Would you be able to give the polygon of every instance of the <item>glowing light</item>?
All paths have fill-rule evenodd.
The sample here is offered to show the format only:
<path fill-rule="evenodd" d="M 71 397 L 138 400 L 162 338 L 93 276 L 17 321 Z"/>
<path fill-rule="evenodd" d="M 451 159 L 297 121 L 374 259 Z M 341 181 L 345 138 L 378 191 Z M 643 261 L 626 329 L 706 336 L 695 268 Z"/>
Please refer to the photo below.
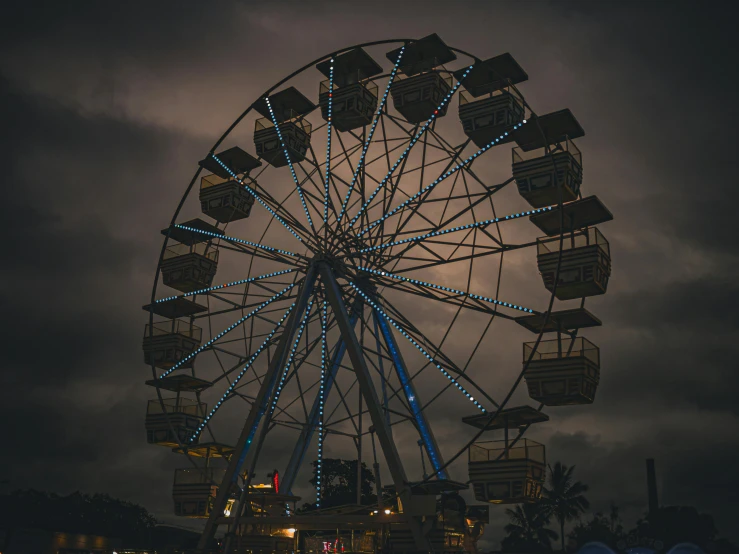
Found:
<path fill-rule="evenodd" d="M 262 275 L 252 278 L 239 280 L 224 284 L 197 290 L 180 295 L 172 296 L 156 300 L 155 303 L 159 303 L 171 301 L 180 298 L 185 298 L 185 297 L 198 295 L 224 288 L 246 284 L 267 278 L 281 275 L 293 272 L 294 268 Z"/>
<path fill-rule="evenodd" d="M 240 184 L 268 211 L 271 215 L 289 231 L 298 241 L 302 242 L 302 238 L 288 225 L 282 220 L 272 208 L 267 205 L 251 187 L 244 183 L 243 179 L 238 178 L 236 174 L 227 166 L 214 154 L 209 155 L 218 163 Z"/>
<path fill-rule="evenodd" d="M 412 148 L 423 135 L 436 118 L 437 114 L 435 112 L 427 121 L 422 128 L 414 137 L 410 142 L 403 153 L 394 164 L 385 177 L 375 189 L 362 206 L 359 211 L 350 222 L 349 229 L 351 229 L 356 221 L 366 209 L 375 197 L 392 175 L 396 169 L 408 155 Z M 460 79 L 453 87 L 437 108 L 437 111 L 442 110 L 451 98 L 456 90 L 460 87 L 462 82 L 474 66 L 470 65 Z"/>
<path fill-rule="evenodd" d="M 401 49 L 392 71 L 387 85 L 381 101 L 375 114 L 372 125 L 355 170 L 348 191 L 342 204 L 341 210 L 337 222 L 338 226 L 344 214 L 350 197 L 352 193 L 366 154 L 368 148 L 370 144 L 378 122 L 387 100 L 391 86 L 394 81 L 405 47 L 404 45 Z"/>
<path fill-rule="evenodd" d="M 382 271 L 372 269 L 367 267 L 359 266 L 357 270 L 380 275 L 401 281 L 413 284 L 431 288 L 482 301 L 529 313 L 536 313 L 534 310 L 502 301 L 479 295 L 467 293 L 463 291 L 426 282 L 389 273 Z"/>
<path fill-rule="evenodd" d="M 404 336 L 430 362 L 437 367 L 442 374 L 453 384 L 479 409 L 486 414 L 485 408 L 467 392 L 467 390 L 443 367 L 411 336 L 374 302 L 362 291 L 353 283 L 349 281 L 348 284 L 359 294 L 360 294 L 369 305 L 376 310 Z"/>
<path fill-rule="evenodd" d="M 252 365 L 259 355 L 269 344 L 275 334 L 295 306 L 294 302 L 283 315 L 276 326 L 265 339 L 264 341 L 249 359 L 218 402 L 198 427 L 197 431 L 192 435 L 188 442 L 192 443 L 198 437 L 209 421 L 234 390 L 238 383 Z M 252 433 L 248 439 L 246 444 L 250 444 L 256 428 L 252 428 Z"/>
<path fill-rule="evenodd" d="M 326 151 L 325 174 L 324 201 L 323 221 L 325 225 L 328 217 L 329 188 L 330 168 L 331 140 L 332 123 L 331 122 L 332 116 L 333 82 L 334 67 L 333 65 L 334 61 L 331 57 L 330 64 L 328 111 L 327 136 L 327 146 Z"/>
<path fill-rule="evenodd" d="M 205 344 L 201 346 L 184 358 L 178 362 L 171 368 L 158 377 L 162 379 L 180 367 L 186 362 L 194 357 L 240 325 L 262 309 L 291 289 L 296 285 L 294 283 L 289 285 L 253 310 L 249 313 L 221 332 Z"/>
<path fill-rule="evenodd" d="M 309 212 L 305 201 L 301 187 L 290 158 L 288 150 L 283 138 L 270 102 L 268 97 L 265 97 L 265 101 L 270 113 L 271 119 L 275 128 L 287 162 L 300 197 L 301 202 L 311 228 L 313 225 Z"/>
<path fill-rule="evenodd" d="M 425 187 L 420 191 L 412 196 L 382 217 L 372 223 L 358 234 L 361 236 L 368 232 L 375 227 L 424 194 L 468 164 L 475 158 L 485 152 L 505 137 L 501 135 L 493 141 L 470 156 L 465 160 L 443 174 L 433 182 Z M 512 131 L 526 123 L 526 119 L 523 122 L 513 126 Z"/>
<path fill-rule="evenodd" d="M 176 224 L 174 227 L 186 230 L 229 241 L 244 244 L 269 251 L 282 253 L 290 256 L 297 257 L 298 255 L 294 253 L 276 248 L 255 243 L 245 240 L 211 232 L 187 226 Z"/>
<path fill-rule="evenodd" d="M 525 212 L 522 212 L 486 220 L 474 223 L 428 233 L 409 238 L 359 250 L 360 253 L 363 253 L 375 250 L 388 248 L 394 246 L 412 242 L 420 241 L 449 233 L 476 228 L 484 227 L 488 225 L 510 220 L 518 219 L 530 215 L 551 211 L 555 207 L 549 206 L 550 207 L 541 208 Z"/>

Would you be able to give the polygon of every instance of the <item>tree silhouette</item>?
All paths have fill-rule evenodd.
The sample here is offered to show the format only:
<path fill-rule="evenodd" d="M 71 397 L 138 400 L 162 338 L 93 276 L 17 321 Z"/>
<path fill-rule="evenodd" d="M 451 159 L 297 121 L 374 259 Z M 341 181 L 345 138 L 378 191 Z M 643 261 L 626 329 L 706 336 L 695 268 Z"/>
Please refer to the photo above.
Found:
<path fill-rule="evenodd" d="M 326 458 L 322 460 L 321 476 L 322 494 L 321 508 L 327 508 L 347 504 L 355 504 L 357 497 L 357 460 L 347 460 Z M 373 491 L 375 480 L 374 476 L 364 463 L 362 463 L 361 496 L 361 505 L 368 505 L 376 503 L 377 499 Z M 313 477 L 309 482 L 315 487 L 317 483 L 317 461 L 313 461 Z M 300 511 L 308 511 L 316 509 L 315 503 L 305 503 Z"/>
<path fill-rule="evenodd" d="M 623 529 L 620 523 L 615 522 L 614 515 L 618 518 L 617 509 L 614 514 L 612 503 L 612 510 L 608 517 L 600 513 L 596 513 L 588 522 L 581 522 L 576 525 L 568 535 L 571 540 L 579 547 L 589 542 L 598 541 L 606 544 L 615 549 L 619 540 L 624 536 Z"/>
<path fill-rule="evenodd" d="M 566 522 L 572 521 L 589 508 L 590 504 L 583 494 L 589 490 L 588 486 L 573 479 L 574 466 L 569 467 L 557 461 L 554 466 L 549 465 L 549 478 L 548 487 L 543 487 L 543 497 L 542 501 L 559 523 L 562 548 L 563 552 L 565 548 L 564 526 Z"/>
<path fill-rule="evenodd" d="M 646 518 L 637 522 L 636 533 L 642 536 L 648 536 L 661 541 L 668 547 L 681 542 L 689 542 L 704 548 L 716 537 L 717 533 L 713 519 L 710 515 L 700 513 L 693 506 L 669 506 L 659 508 L 656 512 L 648 514 Z"/>
<path fill-rule="evenodd" d="M 106 494 L 96 494 L 90 495 L 76 492 L 67 496 L 62 496 L 34 490 L 19 490 L 6 495 L 0 495 L 0 519 L 6 528 L 11 530 L 27 527 L 29 521 L 34 521 L 34 527 L 52 532 L 64 532 L 86 534 L 125 539 L 131 546 L 147 544 L 157 520 L 144 508 L 135 504 L 118 500 Z"/>
<path fill-rule="evenodd" d="M 540 503 L 516 505 L 514 509 L 506 509 L 506 513 L 511 521 L 504 529 L 508 535 L 502 542 L 503 551 L 510 551 L 531 553 L 551 550 L 551 541 L 557 539 L 558 535 L 546 527 L 549 523 L 551 516 L 547 507 Z"/>

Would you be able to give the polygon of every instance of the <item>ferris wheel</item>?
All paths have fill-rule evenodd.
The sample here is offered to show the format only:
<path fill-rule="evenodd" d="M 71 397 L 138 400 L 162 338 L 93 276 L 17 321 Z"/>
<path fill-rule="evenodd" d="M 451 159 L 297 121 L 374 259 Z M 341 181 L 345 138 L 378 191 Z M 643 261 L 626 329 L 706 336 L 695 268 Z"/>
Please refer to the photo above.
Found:
<path fill-rule="evenodd" d="M 187 460 L 175 474 L 173 494 L 176 515 L 208 519 L 200 548 L 224 525 L 233 549 L 294 550 L 295 533 L 327 529 L 382 529 L 380 549 L 395 551 L 464 550 L 463 532 L 438 521 L 437 497 L 471 488 L 476 501 L 492 504 L 532 502 L 540 498 L 546 469 L 545 446 L 522 437 L 530 425 L 549 420 L 544 407 L 592 403 L 600 377 L 599 349 L 578 332 L 602 323 L 584 307 L 585 298 L 605 293 L 611 269 L 610 246 L 596 226 L 613 218 L 597 196 L 582 197 L 582 154 L 574 142 L 585 133 L 569 109 L 537 115 L 517 87 L 529 77 L 509 53 L 483 59 L 445 44 L 436 34 L 420 39 L 387 40 L 347 47 L 308 64 L 271 87 L 236 120 L 202 160 L 167 228 L 154 281 L 143 345 L 157 397 L 149 402 L 146 419 L 147 442 L 171 448 Z M 371 462 L 378 496 L 369 507 L 361 491 L 339 506 L 325 497 L 324 460 L 350 449 L 359 461 Z M 528 330 L 521 367 L 496 368 L 508 384 L 491 389 L 489 360 L 495 353 L 520 351 L 521 345 L 499 340 L 493 331 L 502 325 Z M 532 304 L 504 280 L 510 258 L 539 269 L 548 301 Z M 522 382 L 533 404 L 509 406 Z M 294 491 L 313 489 L 301 512 Z M 451 465 L 463 455 L 467 461 L 467 476 Z M 455 431 L 441 440 L 439 422 Z M 270 471 L 268 485 L 256 482 Z M 500 440 L 479 440 L 497 432 Z"/>

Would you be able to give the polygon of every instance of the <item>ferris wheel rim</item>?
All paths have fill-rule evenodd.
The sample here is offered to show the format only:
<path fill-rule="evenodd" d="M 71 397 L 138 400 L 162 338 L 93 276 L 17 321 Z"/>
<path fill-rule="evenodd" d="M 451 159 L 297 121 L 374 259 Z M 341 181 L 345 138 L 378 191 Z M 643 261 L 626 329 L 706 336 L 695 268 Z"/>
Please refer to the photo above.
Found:
<path fill-rule="evenodd" d="M 212 154 L 218 147 L 230 134 L 236 127 L 251 111 L 258 100 L 269 95 L 273 91 L 300 74 L 313 66 L 317 63 L 337 54 L 361 47 L 390 43 L 404 42 L 405 43 L 412 42 L 413 39 L 392 39 L 394 40 L 375 41 L 345 48 L 324 56 L 304 66 L 279 82 L 271 87 L 244 111 L 234 122 L 228 129 L 224 135 L 219 138 L 211 149 L 209 154 Z M 196 181 L 201 172 L 202 168 L 198 168 L 195 173 L 182 198 L 172 218 L 168 232 L 165 236 L 156 271 L 151 298 L 152 305 L 155 301 L 155 299 L 160 270 L 160 265 L 170 237 L 170 233 L 171 229 L 174 225 L 185 202 L 189 196 Z M 537 338 L 536 344 L 538 345 L 544 333 L 543 329 L 547 322 L 552 310 L 558 279 L 555 279 L 555 286 L 551 293 L 549 306 L 545 313 L 545 322 Z M 476 57 L 452 47 L 449 48 L 452 50 L 462 54 L 468 56 L 476 61 L 480 59 Z M 274 218 L 270 218 L 267 226 L 262 235 L 263 239 L 272 224 Z M 557 276 L 561 263 L 561 253 L 562 233 L 560 233 L 560 258 L 557 265 Z M 445 465 L 451 464 L 454 459 L 464 452 L 467 447 L 463 447 L 455 457 Z M 160 389 L 157 387 L 157 395 L 159 400 L 163 405 L 163 400 Z M 496 413 L 503 409 L 509 398 L 507 398 L 497 409 Z M 560 209 L 560 215 L 562 212 L 561 208 L 563 203 L 560 189 L 560 196 L 558 205 Z M 149 324 L 153 327 L 153 311 L 150 311 Z M 511 390 L 511 393 L 515 390 L 520 382 L 520 376 L 516 383 Z M 156 378 L 156 369 L 152 363 L 153 378 Z M 501 271 L 498 275 L 498 289 L 500 284 Z M 528 105 L 526 104 L 532 115 L 535 115 Z M 255 260 L 252 254 L 250 265 Z M 565 228 L 561 222 L 560 231 Z M 504 253 L 501 253 L 501 266 L 502 262 Z M 291 191 L 287 198 L 292 195 L 295 191 Z M 425 480 L 431 479 L 434 475 L 433 474 Z M 521 377 L 525 369 L 527 363 L 521 373 Z M 310 247 L 305 243 L 306 248 Z M 192 457 L 187 453 L 188 458 Z M 229 225 L 227 223 L 224 229 Z M 246 290 L 243 295 L 246 296 Z M 561 188 L 559 184 L 557 188 Z"/>

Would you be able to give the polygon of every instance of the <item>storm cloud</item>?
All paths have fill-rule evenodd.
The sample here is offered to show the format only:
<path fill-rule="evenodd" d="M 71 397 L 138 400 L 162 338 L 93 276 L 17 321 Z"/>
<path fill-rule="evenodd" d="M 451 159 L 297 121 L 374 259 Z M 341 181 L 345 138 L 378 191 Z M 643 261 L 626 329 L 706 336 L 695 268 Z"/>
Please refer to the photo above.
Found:
<path fill-rule="evenodd" d="M 0 119 L 3 129 L 0 228 L 4 241 L 0 296 L 3 318 L 2 389 L 5 394 L 0 411 L 7 428 L 0 463 L 13 488 L 30 487 L 59 492 L 105 492 L 141 504 L 167 520 L 175 455 L 144 443 L 143 420 L 150 369 L 143 365 L 140 345 L 146 314 L 139 308 L 148 301 L 161 243 L 159 231 L 166 226 L 199 160 L 241 111 L 276 81 L 319 56 L 351 44 L 389 38 L 419 38 L 435 31 L 449 44 L 485 58 L 510 51 L 531 77 L 521 88 L 541 113 L 569 107 L 588 133 L 582 142 L 588 194 L 597 194 L 616 216 L 604 229 L 613 250 L 614 271 L 608 294 L 588 304 L 605 324 L 590 335 L 602 349 L 602 381 L 594 406 L 551 410 L 551 421 L 537 429 L 536 439 L 547 443 L 549 459 L 577 465 L 579 477 L 591 485 L 591 501 L 597 510 L 616 500 L 632 522 L 646 510 L 645 457 L 656 457 L 661 501 L 670 504 L 691 504 L 714 515 L 720 532 L 736 539 L 739 498 L 739 412 L 737 405 L 739 342 L 736 217 L 737 39 L 726 4 L 606 2 L 220 2 L 18 3 L 4 9 L 0 59 Z M 494 509 L 486 539 L 500 540 L 503 515 Z M 456 413 L 436 433 L 452 440 L 458 421 Z"/>

